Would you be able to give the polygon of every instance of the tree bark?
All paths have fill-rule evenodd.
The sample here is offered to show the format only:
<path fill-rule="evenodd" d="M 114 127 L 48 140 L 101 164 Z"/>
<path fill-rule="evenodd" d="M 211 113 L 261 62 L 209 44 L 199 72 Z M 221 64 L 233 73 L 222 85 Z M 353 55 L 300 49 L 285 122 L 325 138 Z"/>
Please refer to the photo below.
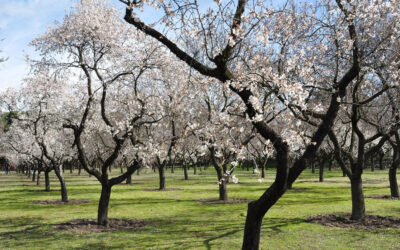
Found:
<path fill-rule="evenodd" d="M 40 184 L 40 177 L 41 171 L 38 171 L 36 179 L 36 185 L 39 186 Z"/>
<path fill-rule="evenodd" d="M 362 181 L 361 175 L 351 178 L 351 184 L 352 204 L 352 209 L 351 220 L 363 220 L 365 217 L 365 206 L 363 190 Z"/>
<path fill-rule="evenodd" d="M 132 184 L 132 175 L 128 175 L 126 179 L 126 184 Z"/>
<path fill-rule="evenodd" d="M 165 166 L 160 165 L 159 167 L 158 165 L 159 179 L 159 190 L 164 190 L 166 188 L 165 179 Z"/>
<path fill-rule="evenodd" d="M 315 166 L 314 162 L 312 163 L 311 164 L 311 168 L 313 175 L 315 172 Z"/>
<path fill-rule="evenodd" d="M 228 200 L 227 187 L 225 180 L 220 180 L 219 185 L 219 200 Z"/>
<path fill-rule="evenodd" d="M 324 180 L 324 162 L 323 160 L 320 164 L 319 169 L 319 182 L 323 182 Z"/>
<path fill-rule="evenodd" d="M 174 173 L 174 165 L 172 165 L 171 168 L 171 173 Z"/>
<path fill-rule="evenodd" d="M 193 164 L 193 174 L 196 175 L 197 173 L 197 164 Z"/>
<path fill-rule="evenodd" d="M 395 150 L 393 154 L 393 161 L 389 170 L 389 179 L 390 185 L 391 197 L 395 197 L 399 198 L 400 197 L 399 193 L 399 189 L 397 179 L 397 170 L 399 163 L 399 157 L 400 157 L 399 153 Z"/>
<path fill-rule="evenodd" d="M 48 192 L 50 191 L 50 183 L 49 172 L 51 171 L 45 171 L 45 191 Z"/>
<path fill-rule="evenodd" d="M 64 202 L 68 202 L 68 195 L 67 191 L 66 184 L 65 180 L 63 176 L 63 172 L 59 170 L 61 170 L 62 166 L 59 167 L 59 169 L 57 169 L 57 166 L 54 167 L 55 173 L 60 183 L 61 189 L 61 200 Z"/>
<path fill-rule="evenodd" d="M 184 175 L 184 179 L 187 180 L 188 180 L 188 168 L 186 164 L 183 164 Z"/>
<path fill-rule="evenodd" d="M 102 183 L 102 189 L 98 207 L 98 211 L 97 224 L 100 225 L 108 227 L 108 209 L 111 192 L 111 186 Z"/>
<path fill-rule="evenodd" d="M 36 171 L 34 168 L 32 175 L 32 182 L 35 182 L 36 178 Z"/>

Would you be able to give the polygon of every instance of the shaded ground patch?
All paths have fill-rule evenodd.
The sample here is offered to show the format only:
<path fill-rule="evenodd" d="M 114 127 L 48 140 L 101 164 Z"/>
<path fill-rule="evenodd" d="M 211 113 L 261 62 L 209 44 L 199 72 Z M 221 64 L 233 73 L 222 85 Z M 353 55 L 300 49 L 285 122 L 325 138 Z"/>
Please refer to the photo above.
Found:
<path fill-rule="evenodd" d="M 361 221 L 350 220 L 350 214 L 329 214 L 325 215 L 315 215 L 306 220 L 309 223 L 317 224 L 327 226 L 333 227 L 350 228 L 365 229 L 369 230 L 391 228 L 400 228 L 400 218 L 395 217 L 387 216 L 367 215 L 365 219 Z"/>
<path fill-rule="evenodd" d="M 290 191 L 304 191 L 309 189 L 310 188 L 302 187 L 293 187 L 290 189 L 287 190 Z"/>
<path fill-rule="evenodd" d="M 59 205 L 64 205 L 81 204 L 88 203 L 91 201 L 89 200 L 71 199 L 67 202 L 64 202 L 60 200 L 45 200 L 35 201 L 34 204 L 48 205 L 52 204 L 51 205 L 55 204 Z"/>
<path fill-rule="evenodd" d="M 53 227 L 60 230 L 64 230 L 81 233 L 84 232 L 106 232 L 122 230 L 126 230 L 138 228 L 142 227 L 150 223 L 150 222 L 142 220 L 132 219 L 128 219 L 108 218 L 109 223 L 108 227 L 97 225 L 97 221 L 94 219 L 79 219 L 70 221 L 55 225 Z"/>
<path fill-rule="evenodd" d="M 230 198 L 227 200 L 221 200 L 214 198 L 208 198 L 204 199 L 197 200 L 195 201 L 200 202 L 204 204 L 228 204 L 243 203 L 247 203 L 251 201 L 252 200 L 237 198 Z"/>
<path fill-rule="evenodd" d="M 167 191 L 179 191 L 184 189 L 176 188 L 166 188 L 161 190 L 157 188 L 149 188 L 147 189 L 143 189 L 143 191 L 155 192 L 160 191 L 158 192 Z"/>
<path fill-rule="evenodd" d="M 378 199 L 389 200 L 400 200 L 400 198 L 396 197 L 394 197 L 387 195 L 368 195 L 370 196 L 366 196 L 366 198 Z"/>
<path fill-rule="evenodd" d="M 40 193 L 44 192 L 48 193 L 56 191 L 58 191 L 58 192 L 62 190 L 57 189 L 59 190 L 52 190 L 46 191 L 45 189 L 41 189 L 39 190 L 28 190 L 28 192 Z"/>

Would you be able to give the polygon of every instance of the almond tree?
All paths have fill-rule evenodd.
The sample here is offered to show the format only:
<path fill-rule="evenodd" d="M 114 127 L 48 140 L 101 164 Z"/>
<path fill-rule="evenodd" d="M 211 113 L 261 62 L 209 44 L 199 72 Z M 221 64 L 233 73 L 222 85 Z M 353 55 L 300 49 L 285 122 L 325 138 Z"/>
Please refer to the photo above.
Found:
<path fill-rule="evenodd" d="M 313 5 L 309 4 L 299 7 L 294 3 L 283 6 L 269 6 L 265 1 L 216 1 L 204 12 L 197 1 L 163 1 L 119 0 L 127 5 L 124 20 L 163 44 L 180 59 L 200 73 L 225 84 L 240 97 L 246 108 L 246 114 L 256 130 L 266 139 L 273 143 L 278 164 L 275 181 L 257 201 L 249 203 L 244 236 L 243 249 L 258 249 L 260 232 L 262 219 L 266 213 L 286 191 L 288 183 L 293 183 L 314 157 L 316 152 L 333 125 L 340 106 L 340 98 L 345 97 L 347 87 L 359 74 L 362 62 L 372 57 L 376 50 L 366 52 L 363 48 L 372 44 L 377 48 L 382 48 L 382 41 L 388 38 L 382 34 L 372 35 L 375 26 L 398 27 L 398 1 L 377 1 L 373 3 L 365 0 L 351 1 L 338 0 L 334 1 L 322 0 Z M 285 105 L 296 119 L 313 120 L 315 127 L 310 142 L 290 168 L 288 160 L 290 150 L 290 138 L 286 138 L 266 123 L 266 115 L 274 115 L 273 108 L 263 110 L 259 108 L 264 99 L 269 101 L 271 107 L 281 107 Z M 165 14 L 158 27 L 172 26 L 177 33 L 172 36 L 163 33 L 141 21 L 136 14 L 146 3 L 162 10 Z M 326 97 L 323 103 L 311 103 L 315 96 L 323 93 Z M 190 48 L 199 48 L 192 54 Z M 388 40 L 397 36 L 391 34 Z"/>

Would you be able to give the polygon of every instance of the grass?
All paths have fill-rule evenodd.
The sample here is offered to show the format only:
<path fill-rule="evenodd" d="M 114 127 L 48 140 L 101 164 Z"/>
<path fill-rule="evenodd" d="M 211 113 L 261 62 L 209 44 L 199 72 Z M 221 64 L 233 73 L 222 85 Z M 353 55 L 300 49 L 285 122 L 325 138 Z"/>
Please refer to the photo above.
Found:
<path fill-rule="evenodd" d="M 75 233 L 53 229 L 52 225 L 78 218 L 96 218 L 97 204 L 100 193 L 100 186 L 94 177 L 89 178 L 87 174 L 78 175 L 65 172 L 68 191 L 70 199 L 90 199 L 90 203 L 71 205 L 44 205 L 34 204 L 35 200 L 60 199 L 59 187 L 53 172 L 51 178 L 51 192 L 31 192 L 43 188 L 38 186 L 25 176 L 13 174 L 9 175 L 0 174 L 0 249 L 193 249 L 240 249 L 241 245 L 247 204 L 204 204 L 196 201 L 200 199 L 218 197 L 218 188 L 215 174 L 211 168 L 195 176 L 191 174 L 188 181 L 183 180 L 183 172 L 178 168 L 175 174 L 167 173 L 167 188 L 179 188 L 183 190 L 160 192 L 147 192 L 142 189 L 158 187 L 157 175 L 149 171 L 138 176 L 134 175 L 132 185 L 118 185 L 113 188 L 110 204 L 109 217 L 118 218 L 135 218 L 149 220 L 150 224 L 139 229 L 104 233 Z M 400 249 L 400 229 L 387 229 L 372 231 L 327 227 L 306 223 L 305 219 L 314 214 L 345 212 L 351 212 L 350 184 L 347 177 L 341 177 L 341 171 L 325 171 L 325 183 L 318 183 L 318 173 L 312 174 L 307 169 L 292 187 L 306 189 L 292 190 L 287 192 L 267 214 L 263 221 L 261 240 L 261 249 Z M 257 199 L 273 180 L 274 172 L 269 169 L 266 180 L 262 183 L 257 182 L 258 176 L 246 171 L 236 171 L 240 184 L 229 184 L 228 189 L 229 198 Z M 389 194 L 387 171 L 379 171 L 371 172 L 367 171 L 363 174 L 365 195 L 380 194 Z M 399 200 L 386 200 L 366 199 L 367 214 L 400 216 Z M 118 169 L 112 171 L 117 174 Z"/>

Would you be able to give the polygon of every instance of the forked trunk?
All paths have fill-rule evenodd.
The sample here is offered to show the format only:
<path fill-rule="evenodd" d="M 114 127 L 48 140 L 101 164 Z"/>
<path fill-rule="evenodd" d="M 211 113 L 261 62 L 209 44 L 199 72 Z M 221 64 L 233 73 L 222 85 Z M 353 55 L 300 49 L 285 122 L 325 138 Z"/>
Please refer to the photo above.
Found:
<path fill-rule="evenodd" d="M 97 224 L 100 225 L 108 227 L 108 209 L 111 192 L 111 187 L 107 184 L 102 184 L 102 189 L 98 207 L 98 211 Z"/>
<path fill-rule="evenodd" d="M 365 217 L 365 206 L 363 190 L 362 181 L 361 175 L 357 177 L 351 178 L 351 184 L 352 204 L 352 209 L 351 220 L 363 220 Z"/>
<path fill-rule="evenodd" d="M 166 188 L 165 179 L 165 166 L 161 165 L 158 167 L 159 177 L 159 190 L 164 190 Z"/>
<path fill-rule="evenodd" d="M 49 171 L 45 171 L 45 191 L 48 192 L 50 191 L 50 184 Z"/>

